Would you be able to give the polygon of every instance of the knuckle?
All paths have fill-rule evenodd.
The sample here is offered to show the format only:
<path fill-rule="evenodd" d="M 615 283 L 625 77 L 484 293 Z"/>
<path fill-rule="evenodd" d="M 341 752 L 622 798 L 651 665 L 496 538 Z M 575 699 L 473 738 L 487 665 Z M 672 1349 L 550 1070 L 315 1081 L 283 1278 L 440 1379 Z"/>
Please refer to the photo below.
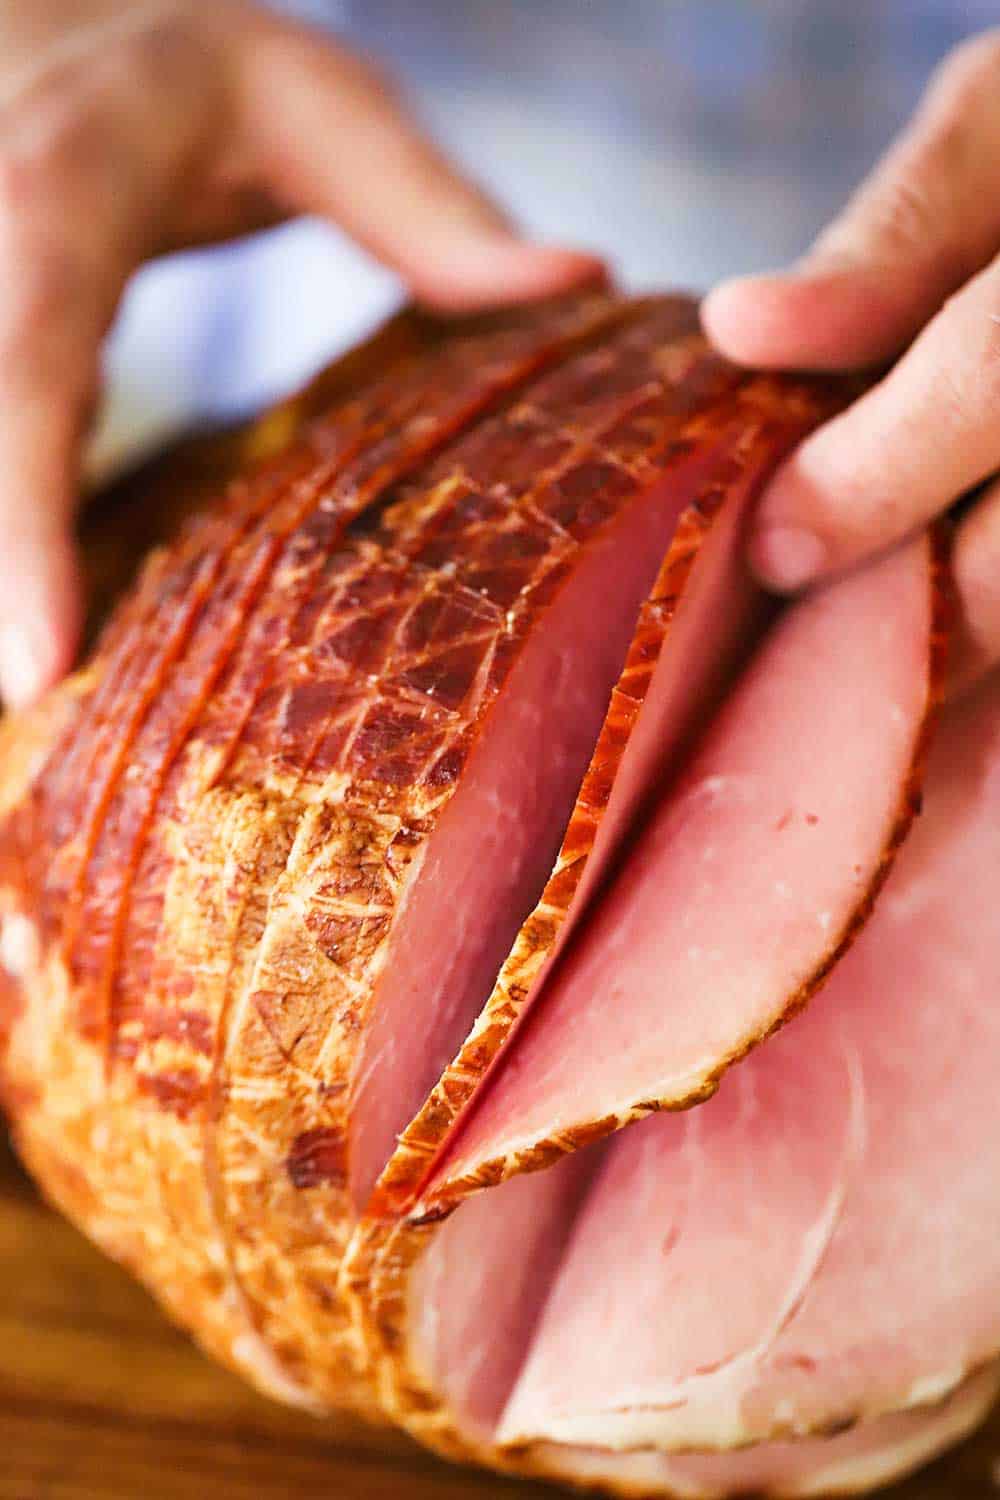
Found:
<path fill-rule="evenodd" d="M 916 114 L 881 164 L 853 198 L 845 215 L 841 235 L 850 251 L 860 237 L 869 254 L 896 266 L 901 262 L 934 276 L 935 283 L 943 286 L 968 276 L 982 261 L 979 243 L 955 233 L 953 227 L 969 221 L 969 184 L 981 176 L 978 139 L 985 119 L 993 117 L 1000 129 L 1000 28 L 968 41 L 951 53 L 936 73 Z"/>
<path fill-rule="evenodd" d="M 54 79 L 41 78 L 0 107 L 0 224 L 8 225 L 36 218 L 64 188 L 67 171 L 85 160 L 93 129 L 93 112 L 87 87 L 74 68 Z"/>
<path fill-rule="evenodd" d="M 332 62 L 335 67 L 341 89 L 349 99 L 368 102 L 374 101 L 390 107 L 398 107 L 401 101 L 401 93 L 397 81 L 392 73 L 368 54 L 323 40 L 319 42 L 311 36 L 305 44 L 303 60 L 324 70 Z"/>
<path fill-rule="evenodd" d="M 938 206 L 929 176 L 920 170 L 907 170 L 899 173 L 880 197 L 875 213 L 879 221 L 880 235 L 893 252 L 919 250 L 922 254 L 928 244 L 936 242 L 935 224 Z"/>
<path fill-rule="evenodd" d="M 171 7 L 152 18 L 123 41 L 115 56 L 115 71 L 133 89 L 138 86 L 160 93 L 175 94 L 181 91 L 192 97 L 198 80 L 206 76 L 213 64 L 214 52 L 210 35 L 196 24 L 196 16 L 190 10 Z"/>
<path fill-rule="evenodd" d="M 39 254 L 33 226 L 36 221 L 40 199 L 45 193 L 44 173 L 37 162 L 9 152 L 0 155 L 0 345 L 6 357 L 16 357 L 56 313 L 59 273 L 53 253 Z"/>
<path fill-rule="evenodd" d="M 842 255 L 848 259 L 857 258 L 860 243 L 866 259 L 883 263 L 888 267 L 895 267 L 902 261 L 925 260 L 930 246 L 937 244 L 939 237 L 936 228 L 939 212 L 934 180 L 915 161 L 904 161 L 890 174 L 868 182 L 853 198 L 844 214 L 820 236 L 815 247 L 827 255 Z"/>
<path fill-rule="evenodd" d="M 53 111 L 45 89 L 30 90 L 0 115 L 0 345 L 8 362 L 25 357 L 43 334 L 51 338 L 47 325 L 58 317 L 79 278 L 76 271 L 78 257 L 72 253 L 72 225 L 67 223 L 63 203 L 65 147 L 73 122 L 80 122 L 75 106 Z"/>
<path fill-rule="evenodd" d="M 351 72 L 359 85 L 363 87 L 371 94 L 379 97 L 389 103 L 396 103 L 400 97 L 400 91 L 396 79 L 389 71 L 369 57 L 354 53 L 344 53 L 344 64 Z"/>

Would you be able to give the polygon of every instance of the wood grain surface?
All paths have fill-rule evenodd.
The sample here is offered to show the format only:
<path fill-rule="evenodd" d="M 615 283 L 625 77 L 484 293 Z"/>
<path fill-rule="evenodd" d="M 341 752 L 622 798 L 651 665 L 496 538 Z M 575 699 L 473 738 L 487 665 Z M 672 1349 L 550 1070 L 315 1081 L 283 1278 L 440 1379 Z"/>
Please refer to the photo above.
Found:
<path fill-rule="evenodd" d="M 144 1293 L 39 1200 L 0 1139 L 0 1500 L 356 1500 L 556 1500 L 559 1492 L 537 1484 L 521 1485 L 440 1464 L 399 1437 L 344 1420 L 321 1422 L 264 1401 L 206 1359 L 167 1323 Z M 975 1439 L 910 1482 L 885 1494 L 891 1500 L 996 1500 L 1000 1495 L 1000 1416 Z"/>

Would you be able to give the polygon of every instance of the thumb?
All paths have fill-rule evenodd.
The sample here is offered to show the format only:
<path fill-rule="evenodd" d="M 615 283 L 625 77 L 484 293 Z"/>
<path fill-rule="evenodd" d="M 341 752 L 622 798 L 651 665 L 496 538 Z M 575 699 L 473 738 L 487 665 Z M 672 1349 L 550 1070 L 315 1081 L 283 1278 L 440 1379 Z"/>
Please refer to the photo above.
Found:
<path fill-rule="evenodd" d="M 870 176 L 797 266 L 782 274 L 747 277 L 723 283 L 706 298 L 702 316 L 707 333 L 721 351 L 743 364 L 837 369 L 883 362 L 900 351 L 938 309 L 947 296 L 991 259 L 1000 240 L 1000 202 L 992 188 L 1000 169 L 1000 31 L 990 32 L 954 51 L 935 76 L 913 121 Z"/>

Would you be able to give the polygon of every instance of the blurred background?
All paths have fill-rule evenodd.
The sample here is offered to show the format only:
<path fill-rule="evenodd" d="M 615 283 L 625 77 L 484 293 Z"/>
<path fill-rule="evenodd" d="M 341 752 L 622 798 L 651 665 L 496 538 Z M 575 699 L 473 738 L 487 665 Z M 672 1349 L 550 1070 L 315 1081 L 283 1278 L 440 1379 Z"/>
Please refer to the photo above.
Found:
<path fill-rule="evenodd" d="M 959 40 L 997 21 L 994 0 L 295 0 L 280 7 L 338 34 L 395 72 L 434 135 L 540 236 L 593 248 L 608 258 L 626 285 L 706 288 L 725 274 L 781 264 L 799 253 L 867 170 L 911 111 L 933 67 Z M 149 268 L 135 281 L 108 349 L 109 399 L 91 462 L 103 473 L 179 428 L 245 411 L 292 387 L 391 309 L 401 296 L 397 283 L 324 225 L 301 222 L 234 248 L 181 256 Z"/>

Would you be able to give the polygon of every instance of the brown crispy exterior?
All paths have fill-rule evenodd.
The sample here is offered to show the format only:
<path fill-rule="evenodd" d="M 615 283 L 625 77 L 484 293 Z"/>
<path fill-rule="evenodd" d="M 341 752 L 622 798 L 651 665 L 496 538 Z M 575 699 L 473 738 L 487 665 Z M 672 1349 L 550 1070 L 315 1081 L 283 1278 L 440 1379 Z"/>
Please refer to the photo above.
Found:
<path fill-rule="evenodd" d="M 80 536 L 89 609 L 88 644 L 93 644 L 111 606 L 133 581 L 139 560 L 174 539 L 181 526 L 218 501 L 233 481 L 282 454 L 297 439 L 301 439 L 308 423 L 331 417 L 360 389 L 422 353 L 430 353 L 447 334 L 445 323 L 409 305 L 363 342 L 320 372 L 305 388 L 282 401 L 264 415 L 189 436 L 92 496 L 81 519 Z"/>

